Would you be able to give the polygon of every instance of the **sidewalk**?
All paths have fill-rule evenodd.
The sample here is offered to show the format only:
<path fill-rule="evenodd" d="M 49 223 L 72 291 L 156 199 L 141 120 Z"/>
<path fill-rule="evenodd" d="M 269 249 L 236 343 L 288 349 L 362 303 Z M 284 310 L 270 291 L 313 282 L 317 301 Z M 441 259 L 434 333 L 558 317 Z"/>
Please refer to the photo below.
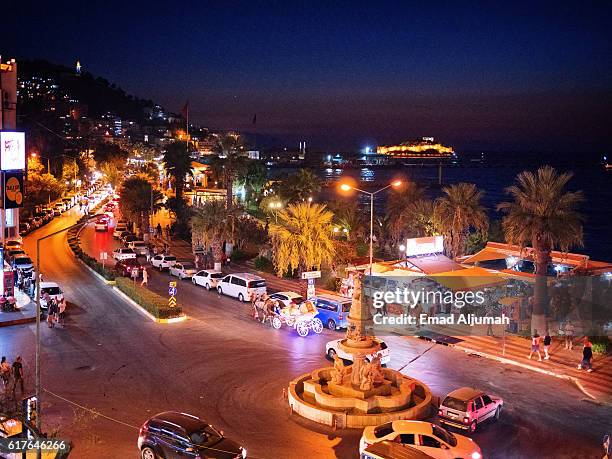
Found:
<path fill-rule="evenodd" d="M 23 292 L 15 289 L 15 297 L 17 304 L 18 310 L 14 312 L 0 312 L 0 327 L 15 325 L 34 322 L 36 321 L 36 304 L 32 302 L 29 296 Z"/>

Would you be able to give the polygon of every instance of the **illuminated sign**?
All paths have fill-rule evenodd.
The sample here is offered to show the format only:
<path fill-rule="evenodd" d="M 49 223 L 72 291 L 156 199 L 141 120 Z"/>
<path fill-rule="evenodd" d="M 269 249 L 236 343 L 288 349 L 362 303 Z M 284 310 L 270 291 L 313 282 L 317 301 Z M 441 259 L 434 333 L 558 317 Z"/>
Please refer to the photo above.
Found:
<path fill-rule="evenodd" d="M 444 251 L 443 242 L 443 236 L 434 236 L 432 237 L 413 238 L 407 239 L 406 246 L 406 256 L 424 255 L 429 254 L 440 253 Z"/>
<path fill-rule="evenodd" d="M 3 170 L 25 170 L 25 134 L 22 132 L 1 131 L 0 134 L 0 168 Z"/>
<path fill-rule="evenodd" d="M 24 181 L 23 172 L 19 171 L 15 171 L 13 172 L 3 172 L 3 180 L 4 208 L 7 209 L 13 209 L 22 207 L 24 199 Z"/>

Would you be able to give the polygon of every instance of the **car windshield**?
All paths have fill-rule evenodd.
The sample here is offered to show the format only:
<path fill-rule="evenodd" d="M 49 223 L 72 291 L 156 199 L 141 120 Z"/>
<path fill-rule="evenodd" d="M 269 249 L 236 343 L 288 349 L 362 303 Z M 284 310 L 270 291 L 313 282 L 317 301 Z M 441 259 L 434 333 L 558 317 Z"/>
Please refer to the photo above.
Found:
<path fill-rule="evenodd" d="M 225 276 L 221 273 L 213 273 L 211 274 L 210 275 L 211 278 L 219 279 Z"/>
<path fill-rule="evenodd" d="M 342 312 L 350 312 L 351 304 L 351 302 L 344 302 L 346 303 L 342 303 Z"/>
<path fill-rule="evenodd" d="M 264 280 L 257 280 L 253 281 L 250 281 L 249 284 L 249 288 L 253 288 L 266 287 L 266 281 Z"/>
<path fill-rule="evenodd" d="M 432 425 L 434 435 L 451 446 L 456 446 L 457 442 L 455 436 L 446 430 L 436 425 Z"/>
<path fill-rule="evenodd" d="M 209 446 L 214 444 L 220 441 L 223 437 L 220 433 L 215 430 L 212 426 L 207 426 L 207 427 L 189 434 L 190 439 L 195 445 L 204 446 Z"/>
<path fill-rule="evenodd" d="M 165 259 L 167 261 L 175 261 L 176 259 L 176 257 L 172 256 L 166 256 Z"/>
<path fill-rule="evenodd" d="M 47 287 L 41 289 L 41 295 L 45 293 L 47 293 L 52 296 L 61 294 L 61 291 L 59 287 Z"/>
<path fill-rule="evenodd" d="M 443 401 L 442 405 L 445 407 L 455 410 L 465 412 L 467 411 L 467 401 L 463 400 L 460 400 L 449 396 Z"/>
<path fill-rule="evenodd" d="M 129 253 L 134 253 L 133 250 L 128 248 L 129 249 L 121 249 L 122 254 L 123 253 L 126 253 L 131 254 Z"/>
<path fill-rule="evenodd" d="M 194 269 L 195 267 L 196 266 L 192 263 L 182 263 L 184 269 Z"/>
<path fill-rule="evenodd" d="M 30 258 L 28 257 L 20 257 L 15 259 L 15 264 L 19 265 L 26 264 L 32 264 L 32 262 Z"/>

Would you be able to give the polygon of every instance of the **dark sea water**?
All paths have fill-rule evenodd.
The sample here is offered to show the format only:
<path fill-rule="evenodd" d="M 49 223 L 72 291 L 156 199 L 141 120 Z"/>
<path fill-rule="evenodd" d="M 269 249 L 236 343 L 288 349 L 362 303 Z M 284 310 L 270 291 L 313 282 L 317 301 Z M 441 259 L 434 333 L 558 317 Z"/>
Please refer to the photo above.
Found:
<path fill-rule="evenodd" d="M 599 162 L 601 156 L 590 154 L 558 155 L 550 154 L 485 153 L 483 162 L 472 162 L 470 158 L 481 158 L 479 154 L 460 156 L 459 165 L 443 167 L 443 186 L 464 181 L 474 183 L 485 192 L 483 204 L 487 207 L 490 218 L 501 218 L 495 209 L 498 203 L 508 199 L 504 192 L 504 188 L 513 184 L 517 174 L 524 170 L 536 170 L 540 165 L 548 164 L 564 172 L 573 172 L 574 176 L 568 186 L 569 191 L 582 190 L 586 200 L 579 209 L 585 218 L 584 225 L 584 248 L 573 248 L 573 252 L 588 254 L 593 260 L 612 261 L 612 172 L 606 172 Z M 314 171 L 324 180 L 338 180 L 343 177 L 349 176 L 364 182 L 388 183 L 398 175 L 428 186 L 428 195 L 433 199 L 441 193 L 437 185 L 438 175 L 438 168 L 429 166 L 402 166 L 395 168 L 355 168 L 351 169 L 331 168 L 323 168 Z M 386 193 L 381 193 L 377 198 L 375 204 L 377 213 L 385 212 Z M 283 177 L 292 171 L 288 168 L 272 168 L 269 173 L 273 177 Z M 333 187 L 323 191 L 323 198 L 328 198 L 335 192 Z M 361 197 L 363 204 L 365 199 Z"/>

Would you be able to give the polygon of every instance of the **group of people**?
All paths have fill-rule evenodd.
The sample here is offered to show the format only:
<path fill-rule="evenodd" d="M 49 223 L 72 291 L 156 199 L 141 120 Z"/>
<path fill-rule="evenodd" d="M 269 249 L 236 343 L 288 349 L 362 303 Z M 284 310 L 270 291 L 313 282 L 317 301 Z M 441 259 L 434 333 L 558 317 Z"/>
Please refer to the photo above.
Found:
<path fill-rule="evenodd" d="M 66 301 L 64 297 L 59 301 L 50 296 L 48 292 L 44 292 L 42 296 L 46 302 L 47 306 L 47 323 L 50 328 L 54 328 L 56 323 L 63 325 L 65 324 L 65 319 Z"/>
<path fill-rule="evenodd" d="M 546 360 L 550 358 L 549 350 L 552 343 L 552 338 L 547 330 L 545 337 L 542 337 L 535 331 L 531 339 L 531 350 L 528 357 L 531 361 L 533 355 L 537 354 L 539 361 Z M 593 357 L 592 348 L 592 344 L 588 336 L 583 337 L 583 345 L 582 360 L 578 365 L 578 369 L 583 369 L 591 373 L 593 370 L 591 361 Z M 574 328 L 572 324 L 566 324 L 564 336 L 565 338 L 565 349 L 569 350 L 573 349 Z M 544 357 L 543 359 L 540 350 L 540 344 L 543 343 L 544 351 Z"/>
<path fill-rule="evenodd" d="M 22 360 L 21 356 L 17 356 L 12 365 L 8 362 L 6 357 L 2 356 L 0 363 L 0 374 L 4 387 L 5 393 L 11 392 L 14 398 L 17 386 L 19 385 L 22 396 L 24 393 L 24 373 Z"/>

